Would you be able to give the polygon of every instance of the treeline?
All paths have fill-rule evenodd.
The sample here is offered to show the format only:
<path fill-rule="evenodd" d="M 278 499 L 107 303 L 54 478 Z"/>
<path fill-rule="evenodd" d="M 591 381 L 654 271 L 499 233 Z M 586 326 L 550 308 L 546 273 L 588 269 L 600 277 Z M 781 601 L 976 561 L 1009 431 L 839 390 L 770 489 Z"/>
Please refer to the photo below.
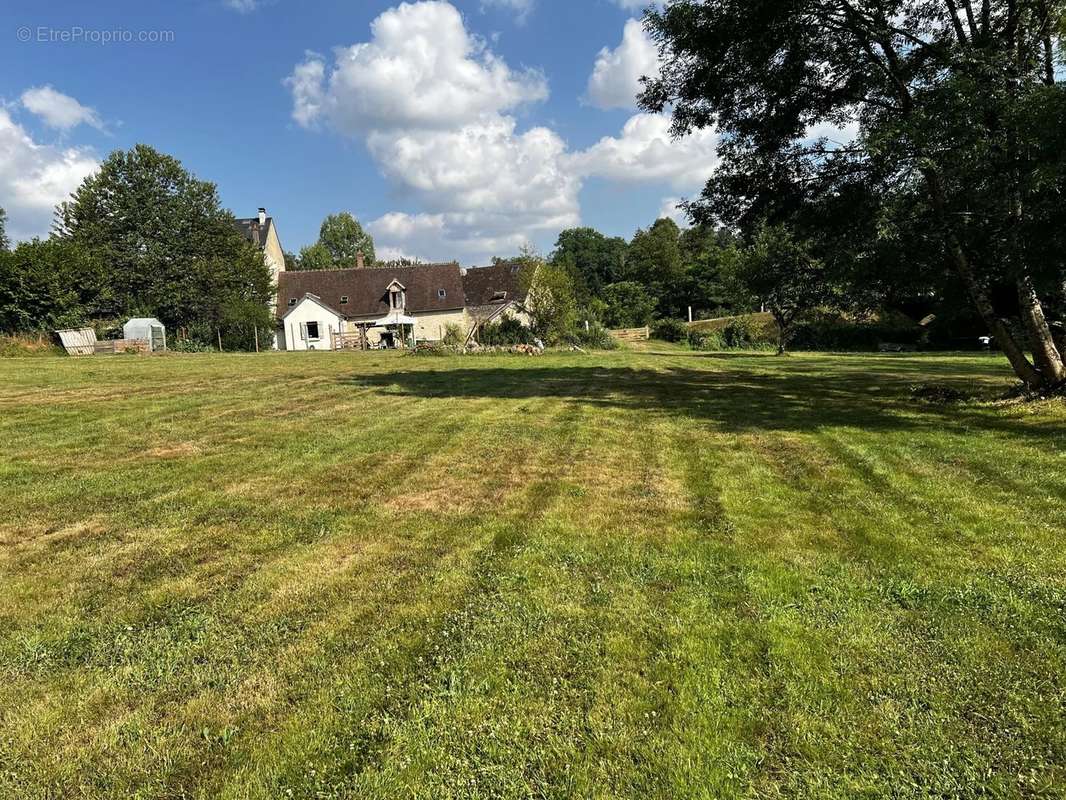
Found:
<path fill-rule="evenodd" d="M 112 330 L 131 316 L 156 316 L 173 331 L 183 330 L 192 346 L 214 344 L 221 335 L 225 349 L 252 349 L 256 330 L 273 332 L 272 283 L 262 252 L 243 237 L 232 214 L 221 207 L 215 185 L 192 176 L 179 161 L 142 144 L 127 151 L 116 151 L 56 210 L 52 235 L 19 244 L 11 251 L 0 220 L 0 333 L 48 332 L 60 328 L 89 325 Z"/>

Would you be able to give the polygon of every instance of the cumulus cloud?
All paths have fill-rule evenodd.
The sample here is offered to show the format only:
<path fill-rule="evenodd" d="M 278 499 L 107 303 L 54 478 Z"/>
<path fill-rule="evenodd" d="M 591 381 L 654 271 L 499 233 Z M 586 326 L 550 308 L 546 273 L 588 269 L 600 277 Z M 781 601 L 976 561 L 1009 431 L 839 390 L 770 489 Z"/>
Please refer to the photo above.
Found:
<path fill-rule="evenodd" d="M 622 108 L 637 108 L 636 97 L 643 89 L 640 79 L 645 76 L 654 77 L 658 75 L 658 53 L 654 42 L 649 38 L 638 20 L 629 20 L 624 27 L 622 42 L 613 50 L 603 47 L 597 58 L 587 86 L 587 99 L 593 105 L 601 109 Z"/>
<path fill-rule="evenodd" d="M 388 9 L 372 23 L 370 41 L 336 49 L 332 65 L 320 54 L 309 53 L 285 81 L 293 95 L 293 119 L 304 127 L 326 126 L 342 134 L 362 139 L 384 175 L 426 210 L 419 214 L 388 214 L 370 225 L 386 249 L 434 259 L 483 257 L 516 241 L 520 245 L 534 232 L 577 223 L 579 180 L 561 167 L 566 145 L 553 131 L 539 126 L 520 133 L 512 112 L 523 105 L 547 99 L 548 91 L 543 74 L 532 69 L 515 70 L 467 31 L 459 13 L 450 3 L 430 1 Z"/>
<path fill-rule="evenodd" d="M 8 234 L 15 241 L 47 235 L 51 225 L 54 207 L 69 196 L 86 177 L 97 169 L 100 164 L 90 149 L 77 147 L 62 148 L 35 142 L 25 129 L 13 119 L 7 109 L 0 106 L 0 203 L 8 213 Z"/>
<path fill-rule="evenodd" d="M 431 0 L 412 4 L 405 3 L 380 15 L 371 25 L 372 41 L 336 49 L 334 65 L 327 79 L 325 58 L 312 52 L 285 82 L 294 92 L 294 119 L 304 127 L 324 119 L 336 129 L 351 135 L 386 129 L 445 129 L 466 123 L 477 115 L 511 110 L 521 105 L 547 99 L 548 91 L 544 75 L 534 70 L 514 70 L 488 49 L 484 41 L 468 33 L 459 12 L 449 3 Z"/>
<path fill-rule="evenodd" d="M 670 119 L 662 115 L 641 113 L 633 116 L 626 123 L 620 137 L 605 137 L 588 149 L 571 157 L 571 165 L 582 175 L 597 176 L 624 183 L 649 183 L 666 182 L 679 191 L 701 188 L 710 176 L 717 162 L 716 150 L 718 138 L 716 132 L 710 129 L 697 131 L 676 141 L 670 136 Z"/>
<path fill-rule="evenodd" d="M 68 131 L 82 124 L 86 124 L 101 130 L 105 129 L 95 109 L 83 105 L 74 98 L 58 91 L 49 85 L 29 88 L 20 96 L 21 103 L 27 110 L 36 115 L 48 126 L 63 131 Z"/>
<path fill-rule="evenodd" d="M 513 68 L 467 31 L 460 14 L 450 3 L 428 0 L 387 10 L 372 23 L 370 41 L 337 48 L 332 58 L 310 52 L 285 81 L 293 96 L 293 119 L 304 128 L 326 128 L 362 141 L 384 176 L 419 209 L 416 213 L 391 212 L 368 224 L 382 253 L 420 257 L 427 260 L 460 259 L 465 263 L 513 253 L 531 240 L 580 223 L 579 193 L 586 178 L 595 176 L 626 182 L 667 182 L 681 190 L 702 182 L 713 159 L 713 135 L 671 142 L 666 118 L 640 115 L 629 122 L 619 138 L 606 137 L 586 152 L 572 153 L 557 132 L 539 125 L 521 131 L 514 113 L 521 107 L 547 98 L 547 84 L 540 71 Z"/>

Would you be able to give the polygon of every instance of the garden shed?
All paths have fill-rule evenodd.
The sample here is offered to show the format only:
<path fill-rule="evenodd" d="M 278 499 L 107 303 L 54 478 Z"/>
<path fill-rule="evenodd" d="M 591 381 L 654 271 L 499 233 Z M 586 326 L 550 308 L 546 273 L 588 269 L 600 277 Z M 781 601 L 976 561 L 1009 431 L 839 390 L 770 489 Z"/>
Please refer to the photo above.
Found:
<path fill-rule="evenodd" d="M 166 335 L 165 326 L 157 318 L 132 318 L 123 326 L 123 340 L 140 340 L 148 342 L 150 352 L 166 351 Z"/>

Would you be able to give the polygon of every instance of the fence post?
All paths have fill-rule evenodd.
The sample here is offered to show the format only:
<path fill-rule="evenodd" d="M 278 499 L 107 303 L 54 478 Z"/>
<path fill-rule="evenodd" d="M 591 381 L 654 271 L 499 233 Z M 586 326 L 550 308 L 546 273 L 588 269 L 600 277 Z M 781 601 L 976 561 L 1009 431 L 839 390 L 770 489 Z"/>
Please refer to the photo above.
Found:
<path fill-rule="evenodd" d="M 260 352 L 258 332 L 257 326 L 254 327 L 255 343 L 256 353 Z"/>
<path fill-rule="evenodd" d="M 222 353 L 223 351 L 221 338 L 220 329 L 216 328 L 216 332 L 217 336 L 219 352 Z"/>

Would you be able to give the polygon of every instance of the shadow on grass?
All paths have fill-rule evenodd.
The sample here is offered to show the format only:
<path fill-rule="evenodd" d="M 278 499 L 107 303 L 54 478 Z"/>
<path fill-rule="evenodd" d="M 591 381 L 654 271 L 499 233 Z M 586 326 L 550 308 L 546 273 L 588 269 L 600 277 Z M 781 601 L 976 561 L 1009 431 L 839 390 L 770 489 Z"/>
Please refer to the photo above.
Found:
<path fill-rule="evenodd" d="M 395 396 L 425 398 L 496 398 L 510 400 L 557 398 L 590 405 L 667 413 L 708 421 L 727 433 L 761 430 L 803 431 L 848 426 L 871 430 L 896 430 L 938 428 L 976 428 L 1009 435 L 1061 441 L 1066 434 L 1066 423 L 1015 420 L 987 406 L 936 406 L 913 401 L 908 394 L 916 379 L 953 382 L 972 387 L 977 380 L 988 384 L 989 376 L 970 365 L 946 363 L 915 364 L 871 359 L 870 363 L 846 362 L 832 373 L 805 362 L 760 370 L 759 356 L 748 356 L 749 363 L 714 371 L 676 367 L 657 369 L 599 366 L 541 366 L 501 367 L 497 365 L 405 371 L 347 377 L 342 382 L 362 388 L 374 388 Z"/>

